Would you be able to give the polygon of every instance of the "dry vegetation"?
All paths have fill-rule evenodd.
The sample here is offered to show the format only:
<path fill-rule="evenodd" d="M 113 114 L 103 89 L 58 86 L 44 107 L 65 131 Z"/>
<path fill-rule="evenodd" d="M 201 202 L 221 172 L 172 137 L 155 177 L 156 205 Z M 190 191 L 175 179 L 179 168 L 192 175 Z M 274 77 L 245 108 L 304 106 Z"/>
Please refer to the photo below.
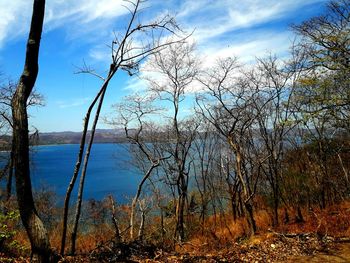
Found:
<path fill-rule="evenodd" d="M 125 35 L 112 41 L 112 60 L 109 73 L 96 96 L 87 113 L 77 162 L 67 193 L 63 208 L 56 205 L 54 192 L 37 192 L 33 200 L 29 174 L 29 145 L 21 150 L 19 146 L 28 141 L 28 125 L 19 129 L 24 139 L 15 138 L 13 145 L 19 148 L 10 154 L 2 175 L 9 183 L 1 195 L 0 232 L 0 260 L 4 262 L 29 261 L 30 249 L 39 262 L 153 262 L 279 262 L 336 250 L 338 243 L 350 241 L 350 178 L 350 102 L 349 87 L 350 63 L 349 50 L 350 0 L 330 1 L 324 16 L 315 17 L 293 28 L 301 41 L 293 44 L 287 61 L 271 55 L 257 60 L 254 65 L 241 65 L 236 58 L 223 58 L 209 68 L 203 68 L 198 61 L 195 46 L 184 39 L 163 43 L 152 40 L 135 56 L 132 41 L 134 32 L 153 36 L 159 28 L 160 40 L 165 29 L 170 34 L 179 28 L 172 18 L 167 16 L 154 24 L 138 25 L 139 0 L 131 3 L 131 19 Z M 133 94 L 115 106 L 116 118 L 107 121 L 124 129 L 132 157 L 131 164 L 143 175 L 129 204 L 115 205 L 112 196 L 102 200 L 83 200 L 84 182 L 94 133 L 108 83 L 118 70 L 125 70 L 132 76 L 146 57 L 149 70 L 157 73 L 156 79 L 146 78 L 148 84 L 147 94 Z M 192 115 L 180 117 L 189 88 L 197 84 L 201 91 L 195 94 L 195 110 Z M 79 174 L 80 181 L 75 216 L 69 203 L 71 193 Z M 97 104 L 91 136 L 86 147 L 86 135 L 91 112 Z M 17 110 L 18 104 L 9 106 L 7 92 L 4 113 Z M 11 190 L 13 173 L 16 178 L 17 201 Z M 22 110 L 31 91 L 31 86 L 21 101 Z M 158 104 L 167 105 L 171 110 L 164 115 Z M 11 130 L 11 115 L 6 117 L 5 126 Z M 87 67 L 82 69 L 83 73 L 96 73 Z M 17 117 L 27 121 L 26 114 Z M 43 9 L 45 2 L 38 1 Z M 23 227 L 19 219 L 19 213 L 23 221 Z"/>
<path fill-rule="evenodd" d="M 253 262 L 276 262 L 300 260 L 306 259 L 299 256 L 316 256 L 321 253 L 325 255 L 335 253 L 340 244 L 349 244 L 350 238 L 350 202 L 344 201 L 338 204 L 330 206 L 323 210 L 317 209 L 310 210 L 306 208 L 302 209 L 304 222 L 297 222 L 294 218 L 296 211 L 289 211 L 290 221 L 274 228 L 271 224 L 272 213 L 264 209 L 257 211 L 255 216 L 258 230 L 255 236 L 248 236 L 249 229 L 244 218 L 239 218 L 234 222 L 229 212 L 215 217 L 211 216 L 207 218 L 203 226 L 191 230 L 188 234 L 188 241 L 181 243 L 175 243 L 168 239 L 163 242 L 154 236 L 158 230 L 159 216 L 150 218 L 146 236 L 144 242 L 128 240 L 127 234 L 122 243 L 117 243 L 113 238 L 114 230 L 111 220 L 111 211 L 107 208 L 101 214 L 97 213 L 93 216 L 100 219 L 105 218 L 106 222 L 94 222 L 89 218 L 85 218 L 82 223 L 86 228 L 77 240 L 77 255 L 73 257 L 67 256 L 60 262 Z M 8 225 L 9 229 L 17 229 L 11 240 L 16 240 L 16 245 L 1 253 L 1 262 L 29 262 L 30 245 L 25 232 L 17 218 Z M 58 252 L 60 244 L 61 223 L 56 221 L 50 228 L 51 246 Z M 127 226 L 129 211 L 123 206 L 120 211 L 124 210 L 126 221 L 120 221 L 121 226 Z M 187 221 L 194 226 L 200 225 L 197 215 Z M 285 216 L 285 209 L 280 209 L 279 214 L 281 221 Z"/>

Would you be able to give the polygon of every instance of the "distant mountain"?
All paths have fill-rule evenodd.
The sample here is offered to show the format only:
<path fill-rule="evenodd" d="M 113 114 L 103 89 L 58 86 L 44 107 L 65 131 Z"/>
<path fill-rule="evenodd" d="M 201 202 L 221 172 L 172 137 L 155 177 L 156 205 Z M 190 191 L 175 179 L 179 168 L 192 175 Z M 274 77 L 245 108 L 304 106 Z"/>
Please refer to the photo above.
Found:
<path fill-rule="evenodd" d="M 38 144 L 42 145 L 55 144 L 79 144 L 83 132 L 62 131 L 64 132 L 57 132 L 39 133 Z M 95 133 L 94 142 L 97 143 L 103 143 L 122 142 L 126 142 L 125 134 L 123 129 L 97 129 Z M 86 143 L 89 140 L 91 132 L 88 130 Z"/>

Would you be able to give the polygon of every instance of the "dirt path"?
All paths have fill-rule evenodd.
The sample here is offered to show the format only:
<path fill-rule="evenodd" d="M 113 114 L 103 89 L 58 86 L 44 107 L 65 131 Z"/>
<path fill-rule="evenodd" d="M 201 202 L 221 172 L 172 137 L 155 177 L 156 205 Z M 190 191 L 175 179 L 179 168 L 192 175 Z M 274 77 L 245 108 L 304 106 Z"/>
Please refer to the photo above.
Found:
<path fill-rule="evenodd" d="M 337 245 L 335 249 L 327 253 L 322 253 L 311 256 L 304 256 L 294 257 L 287 261 L 288 262 L 292 263 L 293 262 L 298 262 L 302 263 L 306 262 L 311 263 L 328 263 L 326 262 L 335 263 L 346 263 L 344 262 L 350 263 L 350 243 L 342 243 L 338 245 Z"/>

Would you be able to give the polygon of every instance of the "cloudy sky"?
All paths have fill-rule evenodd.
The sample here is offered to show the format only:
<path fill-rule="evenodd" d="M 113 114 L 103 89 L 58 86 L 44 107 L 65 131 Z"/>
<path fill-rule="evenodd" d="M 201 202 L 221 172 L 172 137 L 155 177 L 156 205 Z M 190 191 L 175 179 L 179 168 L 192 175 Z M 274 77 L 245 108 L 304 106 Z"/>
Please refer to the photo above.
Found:
<path fill-rule="evenodd" d="M 103 75 L 108 68 L 110 55 L 108 45 L 112 41 L 113 33 L 124 29 L 128 20 L 128 12 L 122 0 L 47 0 L 44 29 L 42 37 L 40 56 L 40 70 L 36 85 L 36 89 L 45 96 L 46 107 L 31 109 L 31 124 L 43 132 L 54 131 L 79 131 L 82 127 L 82 120 L 89 103 L 100 86 L 100 81 L 92 76 L 74 73 L 84 62 Z M 327 0 L 148 0 L 143 7 L 142 19 L 148 21 L 167 13 L 174 15 L 177 21 L 185 31 L 190 32 L 194 30 L 193 37 L 206 64 L 210 66 L 218 57 L 237 56 L 243 62 L 250 63 L 257 56 L 262 56 L 270 52 L 284 57 L 294 36 L 289 29 L 290 25 L 320 14 L 324 9 Z M 0 0 L 0 64 L 1 80 L 6 82 L 7 79 L 18 80 L 23 67 L 26 40 L 29 27 L 33 1 L 25 0 Z M 124 96 L 137 89 L 140 82 L 135 77 L 131 78 L 123 73 L 116 75 L 108 91 L 104 108 L 104 114 L 110 111 L 110 105 L 117 102 Z"/>

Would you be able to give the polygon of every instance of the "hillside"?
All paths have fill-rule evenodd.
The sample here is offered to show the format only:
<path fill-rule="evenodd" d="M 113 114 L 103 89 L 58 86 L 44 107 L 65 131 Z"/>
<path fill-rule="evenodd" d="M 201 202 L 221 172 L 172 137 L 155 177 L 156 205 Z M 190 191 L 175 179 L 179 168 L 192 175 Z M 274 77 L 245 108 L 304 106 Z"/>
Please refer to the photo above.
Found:
<path fill-rule="evenodd" d="M 63 131 L 65 132 L 55 132 L 43 133 L 39 133 L 39 142 L 38 140 L 39 145 L 58 144 L 76 144 L 80 143 L 82 132 Z M 126 141 L 123 129 L 113 130 L 115 129 L 98 129 L 95 134 L 94 141 L 96 143 L 103 143 L 122 142 Z M 88 133 L 88 137 L 89 139 L 90 130 Z"/>

